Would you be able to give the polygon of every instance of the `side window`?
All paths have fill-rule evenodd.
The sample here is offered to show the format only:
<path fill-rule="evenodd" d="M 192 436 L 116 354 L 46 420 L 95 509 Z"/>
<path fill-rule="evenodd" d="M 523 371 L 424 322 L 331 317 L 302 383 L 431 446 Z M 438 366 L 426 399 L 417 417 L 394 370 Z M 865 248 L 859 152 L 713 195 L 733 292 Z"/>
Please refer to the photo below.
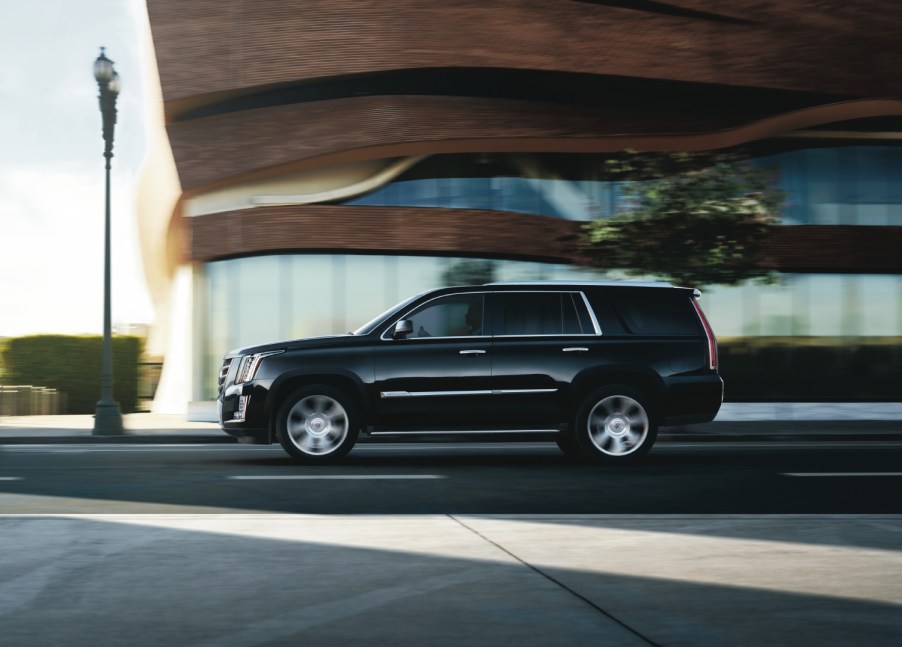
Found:
<path fill-rule="evenodd" d="M 495 334 L 500 336 L 581 334 L 583 331 L 571 293 L 525 293 L 498 293 L 499 313 L 498 328 Z"/>
<path fill-rule="evenodd" d="M 628 333 L 621 318 L 615 311 L 612 305 L 608 299 L 600 290 L 595 289 L 585 291 L 590 305 L 602 331 L 605 336 L 620 336 Z"/>
<path fill-rule="evenodd" d="M 586 301 L 582 293 L 571 293 L 573 304 L 577 313 L 579 324 L 582 334 L 597 334 L 595 326 L 588 311 Z"/>
<path fill-rule="evenodd" d="M 562 330 L 563 334 L 581 334 L 583 330 L 578 317 L 572 294 L 561 294 Z"/>
<path fill-rule="evenodd" d="M 407 317 L 413 324 L 413 332 L 408 338 L 443 337 L 453 337 L 477 335 L 483 335 L 484 294 L 458 294 L 438 298 L 428 303 Z"/>
<path fill-rule="evenodd" d="M 698 319 L 686 292 L 670 289 L 616 289 L 609 292 L 610 298 L 630 333 L 644 335 L 661 335 L 684 336 L 698 335 L 702 333 Z"/>

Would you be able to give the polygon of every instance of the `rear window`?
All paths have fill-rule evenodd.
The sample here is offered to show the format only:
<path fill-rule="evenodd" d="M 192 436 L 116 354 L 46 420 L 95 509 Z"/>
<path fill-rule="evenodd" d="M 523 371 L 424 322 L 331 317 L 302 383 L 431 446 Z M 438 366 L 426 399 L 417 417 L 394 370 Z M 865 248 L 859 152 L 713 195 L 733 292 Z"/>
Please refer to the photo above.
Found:
<path fill-rule="evenodd" d="M 641 289 L 618 288 L 607 291 L 607 295 L 626 331 L 633 334 L 644 335 L 677 336 L 695 336 L 703 332 L 688 293 L 682 290 L 645 288 Z"/>

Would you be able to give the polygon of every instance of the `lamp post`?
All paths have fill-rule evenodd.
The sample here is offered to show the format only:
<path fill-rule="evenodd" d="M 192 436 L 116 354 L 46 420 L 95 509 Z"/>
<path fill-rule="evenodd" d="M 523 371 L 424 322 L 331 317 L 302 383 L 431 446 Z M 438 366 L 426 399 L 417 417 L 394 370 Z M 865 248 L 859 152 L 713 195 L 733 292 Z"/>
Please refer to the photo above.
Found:
<path fill-rule="evenodd" d="M 103 126 L 106 189 L 105 194 L 104 286 L 104 317 L 101 386 L 101 397 L 96 406 L 94 420 L 93 435 L 114 435 L 123 433 L 122 418 L 118 403 L 113 398 L 112 352 L 111 329 L 111 303 L 110 202 L 110 175 L 116 113 L 116 102 L 120 87 L 118 74 L 115 70 L 113 62 L 106 57 L 102 46 L 100 54 L 94 63 L 94 76 L 99 86 L 99 102 Z"/>

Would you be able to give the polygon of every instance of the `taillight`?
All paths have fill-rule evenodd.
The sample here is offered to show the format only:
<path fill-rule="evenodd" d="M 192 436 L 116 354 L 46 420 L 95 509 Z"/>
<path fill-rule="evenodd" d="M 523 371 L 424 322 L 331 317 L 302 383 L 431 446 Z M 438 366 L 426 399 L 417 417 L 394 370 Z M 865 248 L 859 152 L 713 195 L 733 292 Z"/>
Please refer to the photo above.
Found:
<path fill-rule="evenodd" d="M 693 298 L 691 300 L 697 314 L 703 326 L 707 338 L 708 354 L 708 368 L 716 371 L 718 368 L 718 356 L 716 339 L 712 329 L 697 301 Z"/>

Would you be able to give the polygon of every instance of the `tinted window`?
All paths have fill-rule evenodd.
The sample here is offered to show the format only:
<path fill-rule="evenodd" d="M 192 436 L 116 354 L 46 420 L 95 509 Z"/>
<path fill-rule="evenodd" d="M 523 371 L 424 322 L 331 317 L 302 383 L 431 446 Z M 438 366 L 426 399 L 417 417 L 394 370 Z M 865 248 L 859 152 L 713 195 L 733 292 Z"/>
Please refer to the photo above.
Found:
<path fill-rule="evenodd" d="M 580 327 L 583 334 L 596 334 L 596 330 L 590 317 L 585 300 L 582 293 L 571 294 L 577 314 Z"/>
<path fill-rule="evenodd" d="M 608 295 L 628 331 L 635 334 L 648 335 L 699 335 L 702 331 L 697 317 L 686 292 L 670 289 L 613 289 L 608 291 Z"/>
<path fill-rule="evenodd" d="M 480 294 L 459 294 L 438 298 L 428 303 L 408 317 L 413 323 L 413 331 L 409 338 L 435 337 L 451 337 L 477 335 L 482 335 L 483 328 L 484 296 Z"/>
<path fill-rule="evenodd" d="M 579 333 L 583 332 L 571 294 L 561 294 L 562 325 L 563 332 L 568 332 Z"/>
<path fill-rule="evenodd" d="M 614 309 L 611 303 L 604 293 L 599 290 L 593 290 L 585 292 L 603 334 L 609 336 L 613 335 L 615 336 L 627 334 L 625 325 Z"/>
<path fill-rule="evenodd" d="M 583 331 L 570 293 L 502 293 L 498 295 L 499 307 L 499 320 L 496 335 L 546 335 L 579 334 Z"/>

